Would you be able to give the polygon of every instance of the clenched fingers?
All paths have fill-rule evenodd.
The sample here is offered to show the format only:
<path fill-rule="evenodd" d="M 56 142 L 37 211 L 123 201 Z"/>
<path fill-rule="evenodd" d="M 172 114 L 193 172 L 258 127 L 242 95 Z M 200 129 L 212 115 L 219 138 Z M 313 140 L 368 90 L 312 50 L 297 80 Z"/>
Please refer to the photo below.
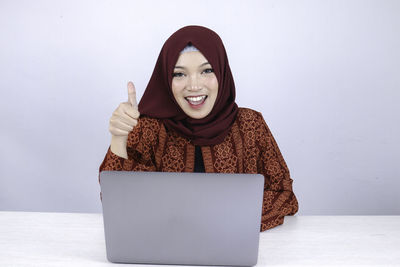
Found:
<path fill-rule="evenodd" d="M 130 125 L 125 123 L 121 120 L 117 118 L 111 118 L 110 120 L 110 124 L 111 126 L 128 132 L 132 131 L 132 130 L 135 125 Z"/>
<path fill-rule="evenodd" d="M 133 108 L 131 105 L 126 102 L 124 103 L 122 103 L 121 106 L 122 112 L 127 114 L 129 116 L 134 119 L 138 119 L 140 115 L 140 114 L 137 108 Z"/>
<path fill-rule="evenodd" d="M 129 132 L 124 130 L 122 130 L 118 128 L 116 128 L 111 125 L 110 124 L 109 129 L 110 133 L 115 136 L 128 136 L 129 134 Z"/>

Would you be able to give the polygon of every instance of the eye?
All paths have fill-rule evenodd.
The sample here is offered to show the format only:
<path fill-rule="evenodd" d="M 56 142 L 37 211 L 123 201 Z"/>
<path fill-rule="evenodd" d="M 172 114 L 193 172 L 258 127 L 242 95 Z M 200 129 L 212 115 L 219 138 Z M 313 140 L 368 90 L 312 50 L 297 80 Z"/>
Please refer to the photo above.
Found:
<path fill-rule="evenodd" d="M 172 76 L 175 77 L 182 77 L 185 75 L 181 72 L 174 72 Z"/>
<path fill-rule="evenodd" d="M 215 71 L 211 68 L 208 68 L 203 71 L 203 72 L 209 74 L 207 73 L 211 73 Z"/>

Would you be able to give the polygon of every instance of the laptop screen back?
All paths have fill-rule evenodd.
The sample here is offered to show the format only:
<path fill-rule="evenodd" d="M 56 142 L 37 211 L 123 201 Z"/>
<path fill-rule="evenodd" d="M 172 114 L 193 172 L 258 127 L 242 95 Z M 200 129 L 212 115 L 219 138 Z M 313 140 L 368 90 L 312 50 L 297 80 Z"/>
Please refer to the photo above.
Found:
<path fill-rule="evenodd" d="M 264 177 L 259 174 L 177 173 L 147 172 L 102 171 L 100 176 L 107 257 L 112 262 L 165 264 L 210 265 L 230 265 L 251 266 L 257 264 L 264 183 Z"/>

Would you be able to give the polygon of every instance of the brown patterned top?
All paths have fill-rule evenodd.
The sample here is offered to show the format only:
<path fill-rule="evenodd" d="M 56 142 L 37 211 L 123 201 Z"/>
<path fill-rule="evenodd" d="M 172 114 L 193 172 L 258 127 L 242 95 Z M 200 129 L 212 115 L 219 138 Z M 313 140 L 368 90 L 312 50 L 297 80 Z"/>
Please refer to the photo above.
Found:
<path fill-rule="evenodd" d="M 227 173 L 259 173 L 264 175 L 265 179 L 262 217 L 260 231 L 264 231 L 283 223 L 285 215 L 294 215 L 298 209 L 298 202 L 292 190 L 292 180 L 287 166 L 275 140 L 261 114 L 253 110 L 245 108 L 240 108 L 236 119 L 229 133 L 221 144 L 210 146 L 202 146 L 201 148 L 206 172 Z M 193 172 L 194 166 L 195 147 L 191 141 L 182 137 L 173 131 L 167 131 L 160 120 L 141 116 L 136 127 L 129 133 L 127 145 L 128 160 L 113 154 L 109 148 L 99 170 L 153 171 L 172 172 Z"/>

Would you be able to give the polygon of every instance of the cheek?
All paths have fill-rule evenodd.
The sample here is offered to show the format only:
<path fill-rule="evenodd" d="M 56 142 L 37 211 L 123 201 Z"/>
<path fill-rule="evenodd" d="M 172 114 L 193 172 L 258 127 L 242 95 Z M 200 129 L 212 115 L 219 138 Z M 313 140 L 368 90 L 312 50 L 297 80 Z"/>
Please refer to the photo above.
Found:
<path fill-rule="evenodd" d="M 207 82 L 207 86 L 212 93 L 216 95 L 218 91 L 218 81 L 215 76 L 214 77 L 210 77 Z"/>
<path fill-rule="evenodd" d="M 175 98 L 176 98 L 181 95 L 183 90 L 184 86 L 182 86 L 182 83 L 178 81 L 175 81 L 173 80 L 171 85 L 173 94 Z"/>

